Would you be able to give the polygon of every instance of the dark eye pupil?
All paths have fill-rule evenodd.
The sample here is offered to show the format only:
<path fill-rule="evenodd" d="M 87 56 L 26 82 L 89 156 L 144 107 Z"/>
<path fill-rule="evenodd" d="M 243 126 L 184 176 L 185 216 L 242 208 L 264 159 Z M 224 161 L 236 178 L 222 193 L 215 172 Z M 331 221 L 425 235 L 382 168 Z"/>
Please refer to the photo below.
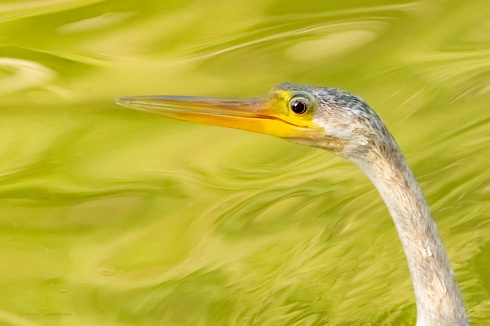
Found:
<path fill-rule="evenodd" d="M 305 100 L 301 99 L 296 99 L 291 102 L 291 109 L 294 113 L 299 114 L 304 114 L 308 109 L 308 104 Z"/>

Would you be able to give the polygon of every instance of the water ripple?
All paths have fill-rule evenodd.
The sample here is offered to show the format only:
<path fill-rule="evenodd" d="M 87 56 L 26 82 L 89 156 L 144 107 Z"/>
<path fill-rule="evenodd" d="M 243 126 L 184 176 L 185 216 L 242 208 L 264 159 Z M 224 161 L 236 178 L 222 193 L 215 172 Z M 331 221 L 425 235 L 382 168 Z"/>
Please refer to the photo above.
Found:
<path fill-rule="evenodd" d="M 76 8 L 103 1 L 101 0 L 81 0 L 77 1 L 65 0 L 32 0 L 30 1 L 12 1 L 0 4 L 0 21 L 7 21 L 35 16 L 45 15 L 56 12 L 65 11 Z"/>
<path fill-rule="evenodd" d="M 55 71 L 37 62 L 21 59 L 0 57 L 0 69 L 3 73 L 0 77 L 0 94 L 6 94 L 15 92 L 35 87 L 44 86 L 53 80 L 57 75 Z"/>

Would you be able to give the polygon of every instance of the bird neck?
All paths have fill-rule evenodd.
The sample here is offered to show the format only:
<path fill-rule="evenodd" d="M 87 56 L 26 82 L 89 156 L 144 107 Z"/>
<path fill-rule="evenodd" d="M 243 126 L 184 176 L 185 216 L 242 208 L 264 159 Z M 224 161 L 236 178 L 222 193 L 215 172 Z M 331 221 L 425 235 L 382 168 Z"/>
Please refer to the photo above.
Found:
<path fill-rule="evenodd" d="M 417 317 L 417 325 L 467 325 L 468 323 L 462 298 L 451 267 L 426 201 L 410 169 L 406 163 L 396 142 L 392 139 L 387 148 L 380 148 L 370 157 L 368 162 L 357 162 L 361 169 L 366 173 L 380 193 L 393 219 L 407 259 L 416 297 Z"/>

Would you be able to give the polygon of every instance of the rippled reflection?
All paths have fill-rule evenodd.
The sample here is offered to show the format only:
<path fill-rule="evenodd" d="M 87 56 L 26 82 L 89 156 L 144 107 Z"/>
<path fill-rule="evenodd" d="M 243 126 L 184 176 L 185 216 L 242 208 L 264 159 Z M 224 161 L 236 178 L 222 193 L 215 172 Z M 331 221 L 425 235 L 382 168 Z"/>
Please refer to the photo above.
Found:
<path fill-rule="evenodd" d="M 52 81 L 56 75 L 54 71 L 45 66 L 33 61 L 29 61 L 20 59 L 6 58 L 0 58 L 0 71 L 3 72 L 0 80 L 2 84 L 0 90 L 0 94 L 7 94 L 45 85 Z"/>
<path fill-rule="evenodd" d="M 397 1 L 387 5 L 384 1 L 285 1 L 191 2 L 169 1 L 49 1 L 4 1 L 0 6 L 0 185 L 0 244 L 1 275 L 0 323 L 18 325 L 112 324 L 117 325 L 327 325 L 410 325 L 415 323 L 414 299 L 405 259 L 387 210 L 368 179 L 352 165 L 322 151 L 255 134 L 177 122 L 116 107 L 112 98 L 126 95 L 167 94 L 250 97 L 263 95 L 276 83 L 287 81 L 343 87 L 360 95 L 375 108 L 397 138 L 428 199 L 466 301 L 472 324 L 483 325 L 490 318 L 488 268 L 490 227 L 488 222 L 489 200 L 488 141 L 490 122 L 488 113 L 490 16 L 487 1 L 456 2 Z"/>

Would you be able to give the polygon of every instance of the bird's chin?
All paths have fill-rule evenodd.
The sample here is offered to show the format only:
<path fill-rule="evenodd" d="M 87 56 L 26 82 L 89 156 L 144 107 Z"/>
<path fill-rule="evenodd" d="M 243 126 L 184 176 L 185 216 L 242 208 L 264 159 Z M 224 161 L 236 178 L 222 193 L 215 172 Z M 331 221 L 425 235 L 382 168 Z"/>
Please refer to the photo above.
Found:
<path fill-rule="evenodd" d="M 324 135 L 318 135 L 317 137 L 301 138 L 297 138 L 293 137 L 283 138 L 284 139 L 297 144 L 314 147 L 320 148 L 334 153 L 340 156 L 343 151 L 345 146 L 345 142 L 338 138 L 332 136 Z"/>

